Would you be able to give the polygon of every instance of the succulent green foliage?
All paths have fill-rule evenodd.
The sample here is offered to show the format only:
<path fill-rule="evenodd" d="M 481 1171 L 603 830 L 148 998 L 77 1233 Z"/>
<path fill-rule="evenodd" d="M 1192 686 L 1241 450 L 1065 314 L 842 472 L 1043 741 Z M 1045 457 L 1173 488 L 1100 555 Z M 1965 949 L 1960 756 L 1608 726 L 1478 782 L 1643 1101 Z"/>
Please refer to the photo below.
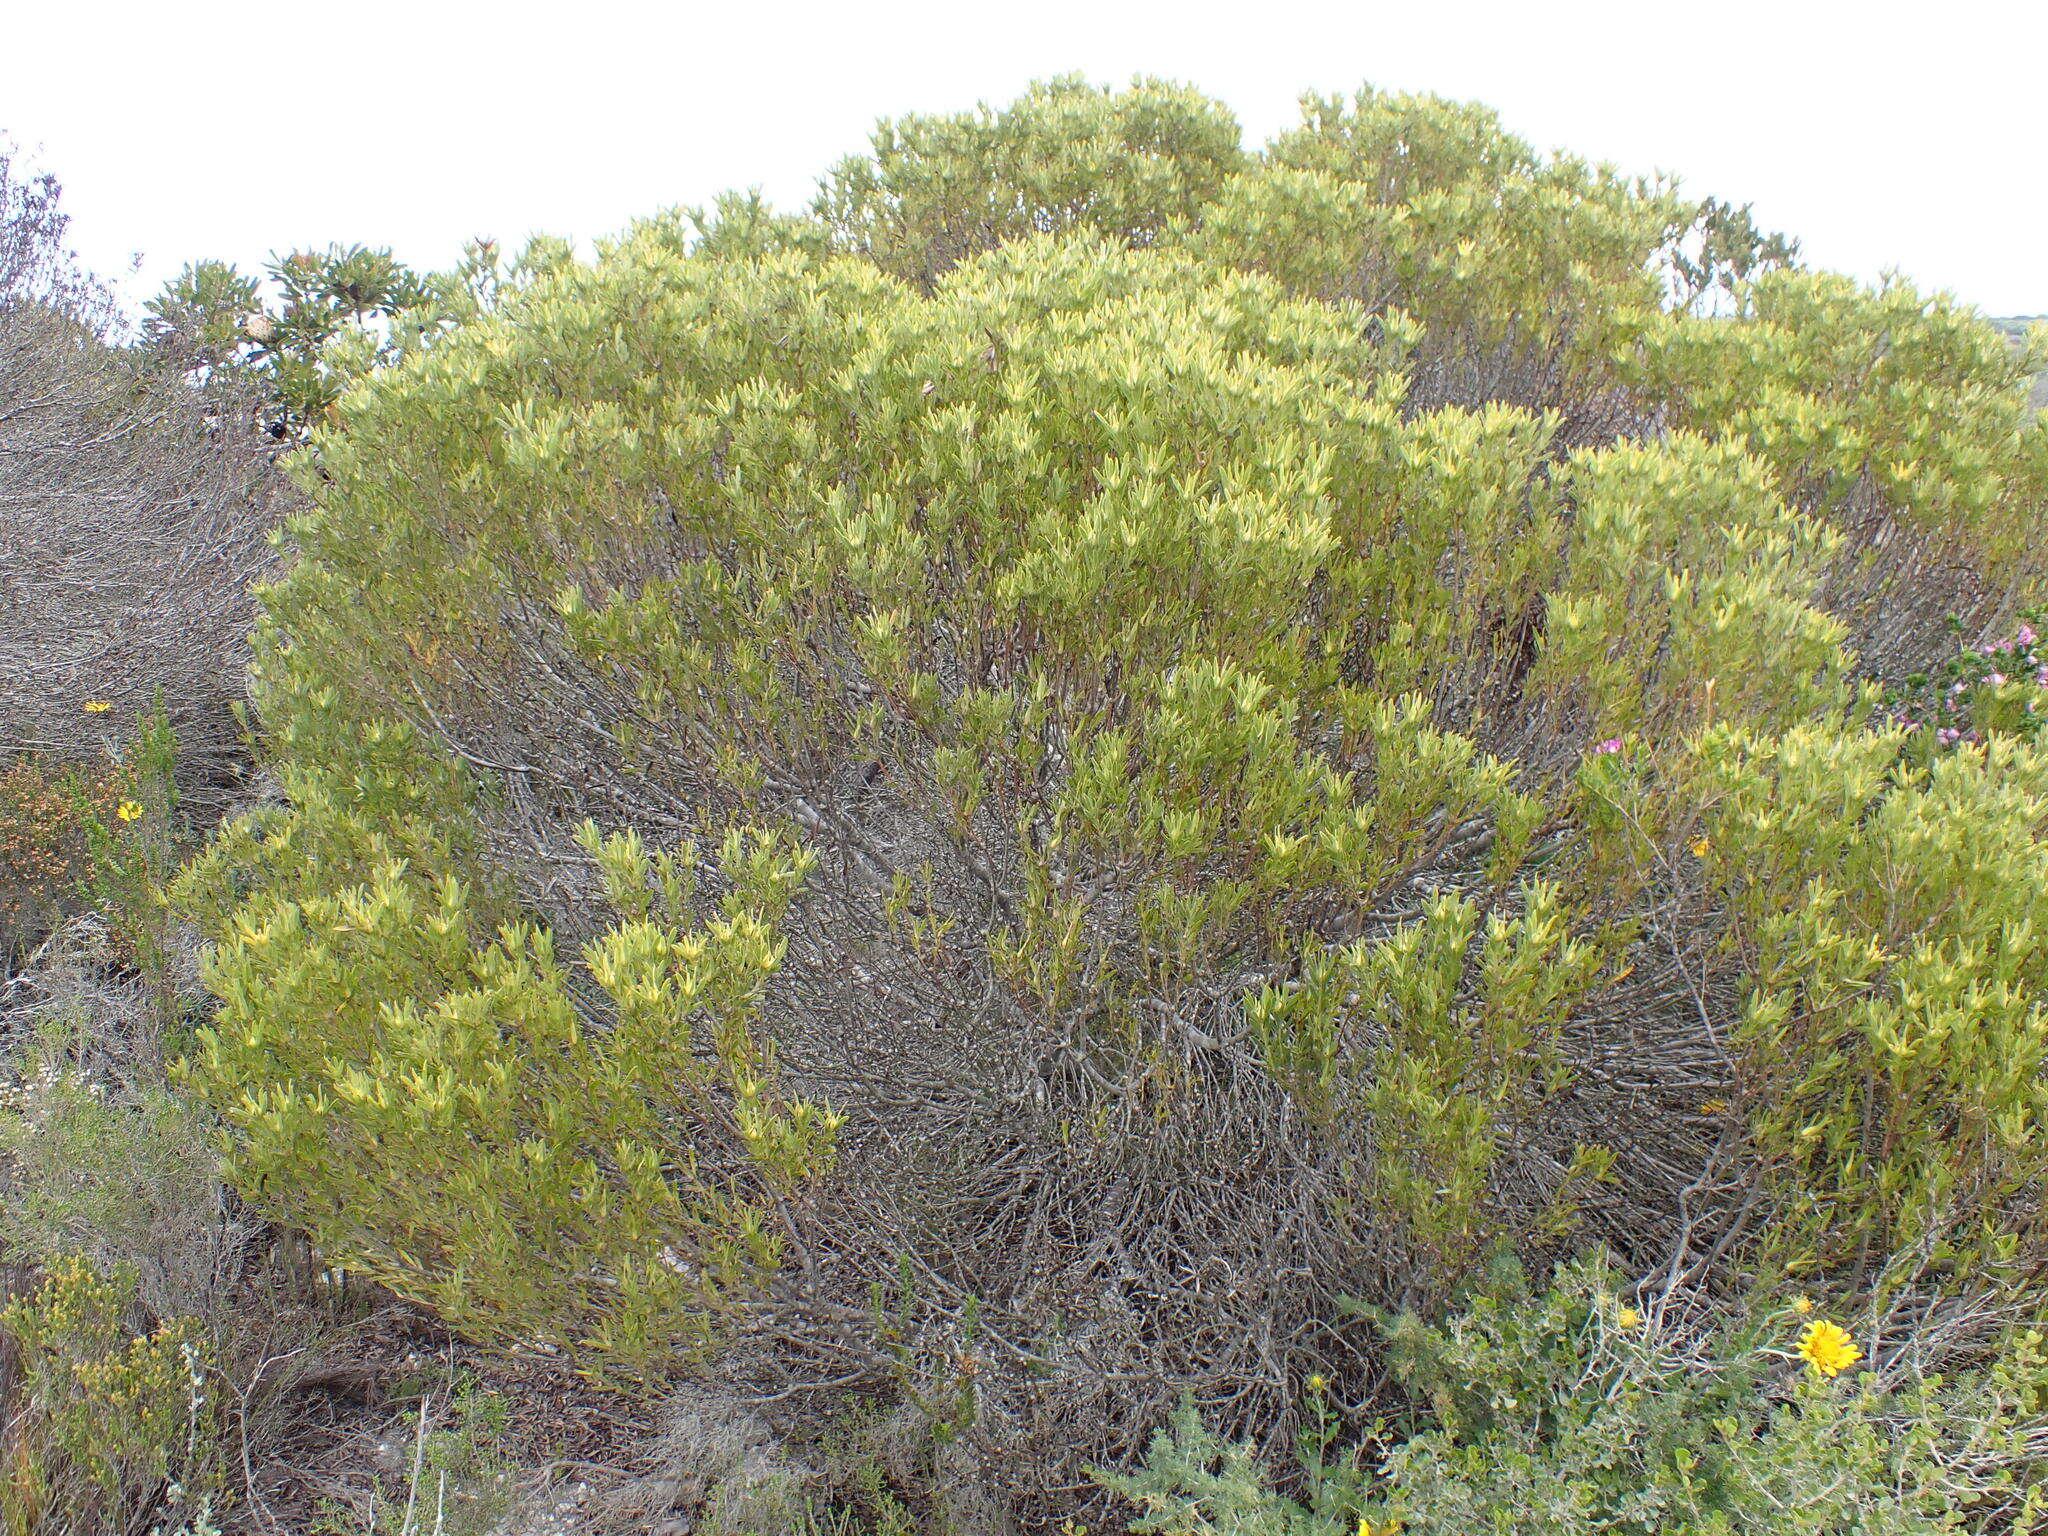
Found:
<path fill-rule="evenodd" d="M 1888 1392 L 1872 1376 L 1828 1378 L 1798 1359 L 1805 1315 L 1789 1305 L 1719 1323 L 1646 1316 L 1617 1294 L 1623 1279 L 1601 1260 L 1562 1267 L 1551 1289 L 1533 1296 L 1514 1265 L 1505 1266 L 1440 1325 L 1409 1314 L 1382 1317 L 1393 1374 L 1411 1398 L 1418 1427 L 1379 1426 L 1376 1437 L 1331 1460 L 1324 1446 L 1304 1469 L 1313 1501 L 1307 1508 L 1273 1490 L 1250 1449 L 1215 1436 L 1186 1404 L 1136 1473 L 1102 1480 L 1144 1510 L 1127 1528 L 1157 1536 L 1462 1536 L 1478 1530 L 1501 1536 L 1812 1536 L 1847 1530 L 1902 1536 L 2037 1529 L 2048 1507 L 2038 1443 L 2044 1416 L 2042 1335 L 2028 1330 L 2008 1338 L 1992 1362 L 1948 1381 L 1933 1375 Z"/>

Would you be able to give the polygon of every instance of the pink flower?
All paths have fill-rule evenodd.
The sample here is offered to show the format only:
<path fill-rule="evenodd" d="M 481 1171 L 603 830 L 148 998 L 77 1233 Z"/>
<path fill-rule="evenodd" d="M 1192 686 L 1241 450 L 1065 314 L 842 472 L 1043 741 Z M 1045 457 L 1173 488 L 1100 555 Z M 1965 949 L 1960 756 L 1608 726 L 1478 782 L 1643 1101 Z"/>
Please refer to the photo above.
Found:
<path fill-rule="evenodd" d="M 1623 743 L 1620 738 L 1609 738 L 1598 743 L 1593 749 L 1593 755 L 1604 755 L 1618 753 L 1622 750 Z"/>
<path fill-rule="evenodd" d="M 1994 671 L 1987 676 L 1987 682 L 1994 687 L 2002 686 L 2007 680 L 2002 672 Z"/>
<path fill-rule="evenodd" d="M 2031 646 L 2035 641 L 2037 637 L 2035 632 L 2030 625 L 2023 624 L 2018 632 L 2017 639 L 2019 644 L 2023 646 Z"/>

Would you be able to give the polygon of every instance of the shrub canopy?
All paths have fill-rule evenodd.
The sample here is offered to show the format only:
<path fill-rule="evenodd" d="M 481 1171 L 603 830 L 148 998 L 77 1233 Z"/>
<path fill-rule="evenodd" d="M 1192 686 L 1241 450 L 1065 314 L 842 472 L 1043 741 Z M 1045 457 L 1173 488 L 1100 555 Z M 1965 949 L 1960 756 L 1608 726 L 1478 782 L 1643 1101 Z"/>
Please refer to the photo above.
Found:
<path fill-rule="evenodd" d="M 998 113 L 887 125 L 799 217 L 744 199 L 638 227 L 590 262 L 544 261 L 352 388 L 302 468 L 311 495 L 258 644 L 264 723 L 291 802 L 228 833 L 189 880 L 224 1009 L 193 1067 L 237 1129 L 245 1184 L 352 1263 L 484 1334 L 546 1340 L 600 1375 L 651 1371 L 676 1349 L 722 1349 L 731 1375 L 791 1395 L 891 1382 L 1021 1493 L 1069 1497 L 1085 1460 L 1129 1452 L 1188 1387 L 1221 1428 L 1285 1436 L 1305 1361 L 1362 1382 L 1377 1338 L 1334 1319 L 1337 1294 L 1430 1309 L 1506 1242 L 1529 1256 L 1601 1242 L 1666 1299 L 1798 1283 L 1851 1301 L 1880 1370 L 1981 1335 L 2042 1264 L 2045 753 L 1996 721 L 2030 712 L 2048 672 L 1983 678 L 1943 734 L 1889 707 L 1916 669 L 2013 632 L 2037 581 L 2048 437 L 2025 411 L 2031 360 L 1949 301 L 1804 271 L 1740 211 L 1531 150 L 1474 108 L 1365 91 L 1249 155 L 1221 107 L 1154 82 L 1118 94 L 1063 80 Z"/>

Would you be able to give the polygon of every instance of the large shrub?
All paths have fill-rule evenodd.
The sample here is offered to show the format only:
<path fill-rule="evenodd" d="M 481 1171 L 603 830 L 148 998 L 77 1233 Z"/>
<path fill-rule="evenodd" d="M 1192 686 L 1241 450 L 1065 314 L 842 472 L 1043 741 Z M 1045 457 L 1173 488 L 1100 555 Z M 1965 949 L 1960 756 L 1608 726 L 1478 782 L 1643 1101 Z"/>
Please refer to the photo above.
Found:
<path fill-rule="evenodd" d="M 1436 1307 L 1505 1239 L 1532 1254 L 1600 1237 L 1663 1294 L 1799 1282 L 1859 1299 L 1879 1374 L 1920 1366 L 2014 1310 L 2044 1257 L 2040 836 L 2048 760 L 2020 738 L 1934 747 L 1884 708 L 1883 688 L 2032 590 L 2048 441 L 2024 414 L 2026 363 L 1950 305 L 1804 273 L 1732 211 L 1532 153 L 1477 112 L 1405 97 L 1311 104 L 1303 127 L 1241 163 L 1191 98 L 1146 85 L 1127 97 L 1060 87 L 995 118 L 884 131 L 871 165 L 837 171 L 816 224 L 730 199 L 702 230 L 651 222 L 586 263 L 541 266 L 346 395 L 305 476 L 318 505 L 290 526 L 295 565 L 269 596 L 257 672 L 290 804 L 232 832 L 191 879 L 224 1009 L 194 1067 L 239 1135 L 244 1187 L 361 1266 L 481 1332 L 547 1339 L 601 1374 L 724 1342 L 728 1372 L 781 1399 L 886 1385 L 1043 1511 L 1071 1500 L 1192 1388 L 1219 1430 L 1285 1441 L 1311 1364 L 1355 1387 L 1380 1347 L 1334 1300 Z"/>

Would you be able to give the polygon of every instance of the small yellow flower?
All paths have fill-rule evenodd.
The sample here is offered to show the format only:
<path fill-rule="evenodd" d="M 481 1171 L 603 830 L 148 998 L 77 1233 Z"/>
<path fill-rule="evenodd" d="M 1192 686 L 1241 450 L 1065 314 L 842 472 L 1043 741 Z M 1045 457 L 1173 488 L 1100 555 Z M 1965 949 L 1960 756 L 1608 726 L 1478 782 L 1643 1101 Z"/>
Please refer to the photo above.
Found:
<path fill-rule="evenodd" d="M 131 800 L 124 800 L 118 805 L 116 814 L 121 821 L 131 823 L 139 819 L 144 813 L 144 807 L 138 802 Z"/>
<path fill-rule="evenodd" d="M 1708 857 L 1712 847 L 1710 839 L 1705 836 L 1701 836 L 1689 846 L 1694 857 L 1703 860 Z"/>
<path fill-rule="evenodd" d="M 1320 1394 L 1326 1390 L 1327 1386 L 1326 1378 L 1319 1373 L 1309 1375 L 1307 1383 L 1309 1388 L 1312 1392 Z"/>
<path fill-rule="evenodd" d="M 1391 1519 L 1384 1525 L 1374 1525 L 1369 1517 L 1361 1516 L 1356 1536 L 1399 1536 L 1400 1528 L 1400 1521 Z"/>
<path fill-rule="evenodd" d="M 97 714 L 109 711 L 112 707 L 111 702 L 106 700 L 87 700 L 81 706 L 85 712 Z"/>
<path fill-rule="evenodd" d="M 1642 1314 L 1636 1309 L 1632 1307 L 1622 1307 L 1617 1316 L 1617 1321 L 1620 1327 L 1631 1331 L 1642 1324 Z"/>
<path fill-rule="evenodd" d="M 1801 1315 L 1810 1314 L 1815 1304 L 1808 1297 L 1802 1295 L 1794 1298 L 1791 1303 L 1792 1309 Z"/>
<path fill-rule="evenodd" d="M 1831 1379 L 1864 1357 L 1847 1332 L 1835 1323 L 1823 1319 L 1811 1323 L 1803 1332 L 1798 1344 L 1798 1353 L 1817 1374 Z"/>

